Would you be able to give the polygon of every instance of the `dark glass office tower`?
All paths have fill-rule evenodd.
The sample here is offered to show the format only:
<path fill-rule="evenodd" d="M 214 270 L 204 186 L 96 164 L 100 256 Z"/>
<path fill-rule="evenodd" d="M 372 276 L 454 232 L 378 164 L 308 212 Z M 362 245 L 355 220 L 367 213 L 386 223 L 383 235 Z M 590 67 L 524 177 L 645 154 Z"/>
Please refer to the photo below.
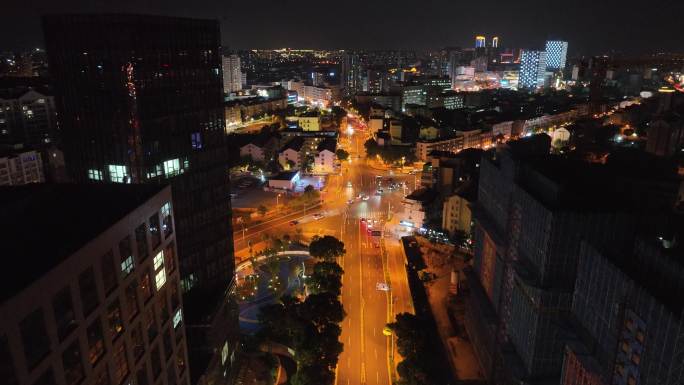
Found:
<path fill-rule="evenodd" d="M 203 325 L 216 324 L 215 315 L 233 275 L 234 268 L 228 169 L 224 132 L 224 118 L 219 21 L 139 15 L 109 14 L 105 15 L 52 15 L 44 17 L 43 24 L 50 69 L 56 92 L 56 102 L 62 125 L 65 160 L 72 179 L 77 182 L 120 183 L 171 183 L 176 229 L 170 229 L 167 224 L 160 223 L 161 231 L 176 231 L 182 285 L 186 298 L 190 335 L 193 321 Z M 211 341 L 201 341 L 207 350 L 221 351 L 226 333 L 211 331 Z M 194 341 L 210 338 L 203 335 Z"/>

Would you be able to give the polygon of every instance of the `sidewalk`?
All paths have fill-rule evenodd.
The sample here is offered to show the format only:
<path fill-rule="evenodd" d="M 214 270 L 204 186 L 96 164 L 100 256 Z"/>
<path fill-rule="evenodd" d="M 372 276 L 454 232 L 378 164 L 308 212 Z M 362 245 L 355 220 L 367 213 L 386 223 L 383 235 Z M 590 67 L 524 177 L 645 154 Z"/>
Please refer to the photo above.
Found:
<path fill-rule="evenodd" d="M 426 284 L 429 302 L 443 343 L 456 378 L 460 380 L 484 380 L 475 354 L 462 325 L 452 325 L 452 319 L 458 323 L 462 323 L 463 317 L 463 301 L 461 297 L 452 297 L 449 292 L 450 280 L 452 268 L 459 272 L 463 267 L 463 262 L 461 258 L 454 257 L 449 258 L 442 254 L 438 254 L 430 250 L 425 253 L 425 260 L 428 265 L 427 271 L 436 275 L 437 278 Z M 450 310 L 455 312 L 450 315 Z"/>

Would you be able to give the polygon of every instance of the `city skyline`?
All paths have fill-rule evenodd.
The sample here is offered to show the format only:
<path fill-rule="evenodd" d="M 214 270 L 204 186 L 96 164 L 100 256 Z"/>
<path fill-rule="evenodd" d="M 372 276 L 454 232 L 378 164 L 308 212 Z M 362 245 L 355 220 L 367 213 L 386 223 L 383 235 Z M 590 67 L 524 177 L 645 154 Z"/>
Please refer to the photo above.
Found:
<path fill-rule="evenodd" d="M 74 12 L 85 13 L 139 13 L 221 20 L 222 46 L 237 49 L 265 49 L 286 47 L 321 49 L 426 49 L 447 46 L 473 46 L 475 35 L 498 36 L 500 46 L 542 50 L 545 40 L 558 38 L 570 42 L 570 55 L 592 55 L 612 52 L 641 53 L 678 50 L 679 46 L 677 30 L 677 7 L 660 0 L 652 1 L 648 20 L 641 18 L 635 1 L 619 2 L 613 0 L 596 3 L 582 1 L 570 8 L 560 4 L 550 4 L 535 0 L 505 4 L 497 3 L 487 7 L 474 3 L 459 4 L 440 1 L 423 4 L 418 8 L 407 2 L 390 4 L 347 2 L 339 7 L 327 10 L 312 2 L 306 1 L 297 3 L 297 12 L 288 17 L 292 4 L 286 1 L 270 3 L 262 13 L 263 7 L 254 3 L 223 4 L 202 0 L 191 5 L 175 0 L 163 3 L 152 1 L 142 3 L 126 0 L 111 4 L 73 0 L 66 3 L 55 4 L 45 1 L 10 4 L 4 13 L 5 19 L 0 25 L 0 46 L 4 49 L 21 49 L 43 45 L 40 30 L 40 16 L 45 14 Z M 326 11 L 342 13 L 341 17 L 336 14 L 326 15 Z M 406 28 L 401 28 L 401 20 L 408 22 Z M 363 17 L 353 16 L 360 10 Z M 638 21 L 637 29 L 631 20 Z M 405 17 L 412 14 L 411 21 Z M 591 29 L 581 27 L 591 25 Z"/>

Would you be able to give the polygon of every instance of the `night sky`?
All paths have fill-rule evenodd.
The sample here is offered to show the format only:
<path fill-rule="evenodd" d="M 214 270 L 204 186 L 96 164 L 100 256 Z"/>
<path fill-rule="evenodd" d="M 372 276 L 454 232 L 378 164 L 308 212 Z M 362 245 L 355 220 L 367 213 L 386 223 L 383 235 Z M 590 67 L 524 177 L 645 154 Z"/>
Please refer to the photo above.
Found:
<path fill-rule="evenodd" d="M 569 40 L 571 54 L 596 54 L 614 51 L 627 53 L 663 51 L 684 52 L 684 0 L 517 0 L 513 1 L 461 0 L 346 0 L 339 1 L 283 0 L 105 0 L 3 0 L 0 9 L 0 49 L 17 49 L 43 45 L 40 14 L 78 12 L 132 12 L 221 19 L 224 46 L 232 48 L 299 48 L 418 49 L 448 46 L 472 46 L 475 34 L 498 35 L 504 47 L 541 48 L 548 37 Z"/>

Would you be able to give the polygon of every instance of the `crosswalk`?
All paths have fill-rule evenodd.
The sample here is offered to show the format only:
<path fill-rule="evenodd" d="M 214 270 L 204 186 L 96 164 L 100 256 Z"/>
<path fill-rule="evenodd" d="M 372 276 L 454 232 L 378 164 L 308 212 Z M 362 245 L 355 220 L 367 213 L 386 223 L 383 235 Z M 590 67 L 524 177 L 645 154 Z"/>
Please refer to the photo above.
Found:
<path fill-rule="evenodd" d="M 351 211 L 348 216 L 355 219 L 364 218 L 369 219 L 373 219 L 377 220 L 386 219 L 387 215 L 387 211 L 379 210 L 364 210 L 360 211 Z"/>

